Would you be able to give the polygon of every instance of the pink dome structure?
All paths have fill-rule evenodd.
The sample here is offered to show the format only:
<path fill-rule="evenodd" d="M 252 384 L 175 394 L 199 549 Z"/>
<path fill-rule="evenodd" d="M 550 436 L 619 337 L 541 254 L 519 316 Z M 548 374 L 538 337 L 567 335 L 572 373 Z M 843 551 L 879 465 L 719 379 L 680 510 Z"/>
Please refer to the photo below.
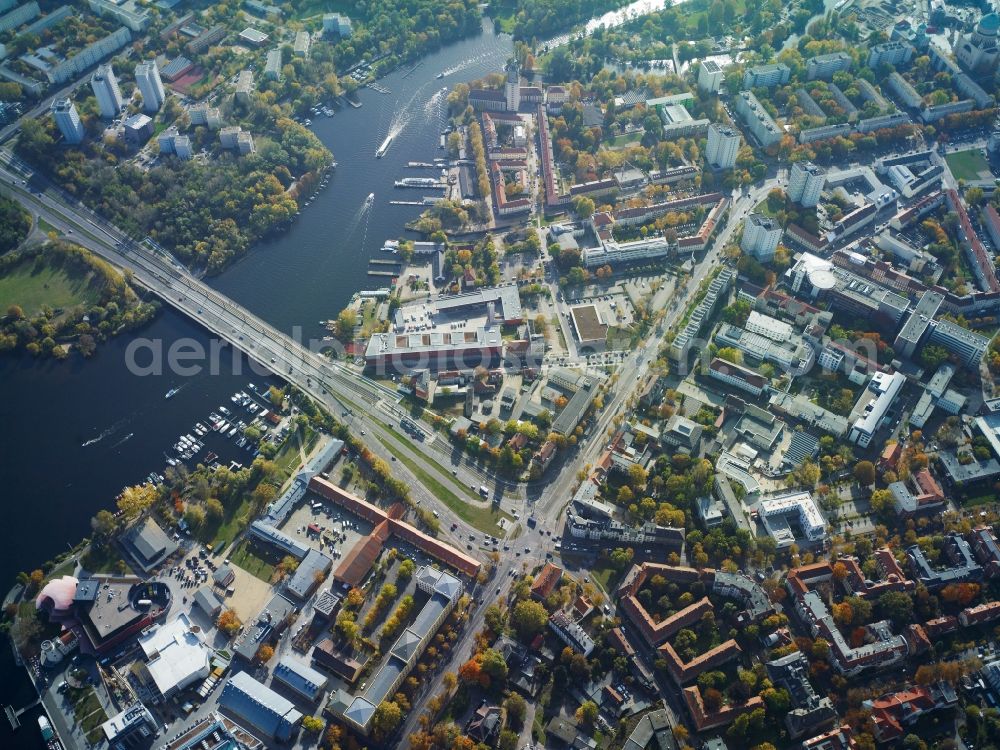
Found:
<path fill-rule="evenodd" d="M 66 575 L 58 579 L 53 579 L 46 584 L 36 598 L 36 609 L 44 609 L 50 612 L 59 612 L 68 610 L 73 604 L 79 580 L 72 576 Z"/>

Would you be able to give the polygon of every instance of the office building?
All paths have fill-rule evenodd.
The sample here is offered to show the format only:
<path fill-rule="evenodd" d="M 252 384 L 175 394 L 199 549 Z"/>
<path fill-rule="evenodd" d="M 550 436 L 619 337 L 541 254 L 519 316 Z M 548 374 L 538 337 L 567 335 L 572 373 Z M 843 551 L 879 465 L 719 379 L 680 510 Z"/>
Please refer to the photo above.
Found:
<path fill-rule="evenodd" d="M 95 95 L 101 116 L 106 119 L 113 119 L 120 114 L 124 106 L 124 101 L 116 77 L 110 64 L 100 65 L 91 80 L 91 85 Z"/>
<path fill-rule="evenodd" d="M 856 417 L 847 438 L 861 447 L 867 447 L 886 417 L 888 412 L 905 383 L 905 377 L 899 372 L 888 373 L 878 372 L 873 375 L 865 393 L 862 394 L 852 413 Z M 874 392 L 874 399 L 868 391 Z"/>
<path fill-rule="evenodd" d="M 928 343 L 932 345 L 939 345 L 958 357 L 961 363 L 966 367 L 973 370 L 977 368 L 989 345 L 989 338 L 947 320 L 935 320 L 932 325 Z"/>
<path fill-rule="evenodd" d="M 836 72 L 849 70 L 852 64 L 852 59 L 846 52 L 840 51 L 832 53 L 819 55 L 806 61 L 806 72 L 807 80 L 813 80 L 817 79 L 830 80 Z"/>
<path fill-rule="evenodd" d="M 897 354 L 907 357 L 913 357 L 917 348 L 933 321 L 944 300 L 944 295 L 927 289 L 921 296 L 916 306 L 912 311 L 903 327 L 897 335 L 893 345 Z"/>
<path fill-rule="evenodd" d="M 164 102 L 166 97 L 165 91 L 156 62 L 150 61 L 138 64 L 135 70 L 135 79 L 143 100 L 143 110 L 148 113 L 156 113 Z"/>
<path fill-rule="evenodd" d="M 763 262 L 768 262 L 773 259 L 775 251 L 782 235 L 782 230 L 780 224 L 772 218 L 764 215 L 753 213 L 746 219 L 740 248 L 745 252 Z"/>
<path fill-rule="evenodd" d="M 788 190 L 788 198 L 804 207 L 815 207 L 818 203 L 825 184 L 826 171 L 811 162 L 795 162 L 791 169 Z"/>
<path fill-rule="evenodd" d="M 210 650 L 204 642 L 201 629 L 193 625 L 186 614 L 181 613 L 171 621 L 158 626 L 139 637 L 138 644 L 142 650 L 145 660 L 137 675 L 159 701 L 165 701 L 195 683 L 208 677 L 210 670 Z"/>
<path fill-rule="evenodd" d="M 136 148 L 143 146 L 153 134 L 155 129 L 152 119 L 144 114 L 140 113 L 131 116 L 124 121 L 123 126 L 124 140 L 130 146 Z"/>
<path fill-rule="evenodd" d="M 706 158 L 711 166 L 722 169 L 729 169 L 734 168 L 740 146 L 740 134 L 736 129 L 726 126 L 713 123 L 708 127 Z"/>
<path fill-rule="evenodd" d="M 697 84 L 700 90 L 705 93 L 718 93 L 721 87 L 724 76 L 723 71 L 719 65 L 713 60 L 704 60 L 700 63 Z"/>
<path fill-rule="evenodd" d="M 66 143 L 74 145 L 82 142 L 85 134 L 84 128 L 75 105 L 70 99 L 66 98 L 55 101 L 52 106 L 52 111 L 55 122 Z"/>
<path fill-rule="evenodd" d="M 216 712 L 213 712 L 185 730 L 177 737 L 158 747 L 158 750 L 264 750 L 264 744 L 247 730 L 232 720 Z"/>
<path fill-rule="evenodd" d="M 875 45 L 870 49 L 867 66 L 874 69 L 883 64 L 897 66 L 910 62 L 914 49 L 909 43 L 900 41 L 891 41 Z"/>
<path fill-rule="evenodd" d="M 765 87 L 769 88 L 778 85 L 783 85 L 789 81 L 791 72 L 789 67 L 783 63 L 760 65 L 749 67 L 744 74 L 743 83 L 743 88 L 747 89 L 755 87 Z"/>

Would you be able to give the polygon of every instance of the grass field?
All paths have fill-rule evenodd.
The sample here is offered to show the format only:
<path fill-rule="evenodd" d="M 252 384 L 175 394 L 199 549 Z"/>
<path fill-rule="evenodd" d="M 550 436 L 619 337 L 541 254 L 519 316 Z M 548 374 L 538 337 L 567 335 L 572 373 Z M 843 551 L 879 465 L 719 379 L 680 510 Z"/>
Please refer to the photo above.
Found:
<path fill-rule="evenodd" d="M 224 541 L 227 548 L 236 537 L 250 522 L 250 500 L 247 496 L 232 513 L 225 516 L 221 524 L 215 531 L 209 546 L 213 548 Z"/>
<path fill-rule="evenodd" d="M 633 132 L 615 136 L 607 140 L 607 145 L 610 149 L 621 148 L 634 143 L 639 143 L 642 139 L 644 135 L 644 131 L 635 131 Z"/>
<path fill-rule="evenodd" d="M 276 455 L 274 460 L 282 472 L 284 479 L 289 478 L 301 462 L 300 445 L 303 453 L 308 454 L 318 439 L 318 434 L 311 428 L 306 427 L 304 435 L 299 431 L 290 434 Z"/>
<path fill-rule="evenodd" d="M 27 261 L 16 266 L 7 274 L 0 278 L 0 309 L 6 310 L 9 305 L 16 304 L 21 306 L 26 316 L 34 316 L 46 305 L 55 308 L 64 308 L 80 305 L 89 305 L 97 302 L 99 298 L 99 290 L 91 283 L 92 275 L 76 277 L 68 274 L 63 270 L 45 265 L 38 267 L 34 261 Z"/>
<path fill-rule="evenodd" d="M 378 439 L 412 472 L 424 486 L 461 518 L 481 531 L 496 536 L 504 535 L 498 523 L 501 518 L 511 518 L 507 514 L 490 506 L 463 499 L 427 471 L 415 461 L 398 451 L 388 441 Z"/>
<path fill-rule="evenodd" d="M 946 161 L 956 180 L 975 180 L 980 178 L 980 172 L 989 172 L 989 164 L 978 149 L 971 149 L 947 154 Z"/>
<path fill-rule="evenodd" d="M 230 561 L 254 576 L 266 582 L 270 582 L 273 576 L 276 565 L 269 562 L 259 555 L 252 549 L 249 541 L 243 541 L 230 555 Z"/>

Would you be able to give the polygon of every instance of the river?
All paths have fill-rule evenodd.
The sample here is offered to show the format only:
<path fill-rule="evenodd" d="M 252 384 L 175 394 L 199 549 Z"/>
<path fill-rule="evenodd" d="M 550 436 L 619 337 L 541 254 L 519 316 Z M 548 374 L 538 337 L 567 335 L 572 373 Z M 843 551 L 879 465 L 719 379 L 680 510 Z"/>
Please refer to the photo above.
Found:
<path fill-rule="evenodd" d="M 89 519 L 101 508 L 111 508 L 120 489 L 164 468 L 164 450 L 250 381 L 263 385 L 268 378 L 252 371 L 248 362 L 225 347 L 215 374 L 135 376 L 126 365 L 130 343 L 138 336 L 157 343 L 165 350 L 183 339 L 208 350 L 210 338 L 198 325 L 167 308 L 148 326 L 133 336 L 123 336 L 101 347 L 91 360 L 40 361 L 27 356 L 0 356 L 0 379 L 7 394 L 0 404 L 0 419 L 5 431 L 0 483 L 10 511 L 0 531 L 0 584 L 11 585 L 17 572 L 37 567 L 89 533 Z M 383 241 L 405 235 L 405 223 L 420 214 L 420 207 L 388 205 L 391 199 L 417 200 L 424 194 L 417 190 L 395 190 L 394 179 L 434 173 L 405 167 L 408 161 L 430 161 L 444 154 L 438 147 L 444 115 L 445 88 L 501 70 L 514 48 L 510 36 L 495 33 L 492 23 L 484 18 L 483 33 L 430 54 L 409 74 L 405 68 L 378 82 L 392 93 L 360 90 L 361 108 L 344 107 L 331 118 L 316 117 L 311 127 L 339 162 L 334 177 L 286 233 L 260 245 L 210 283 L 283 331 L 308 337 L 323 335 L 319 321 L 335 317 L 357 290 L 383 286 L 386 280 L 367 276 L 369 258 L 378 258 Z M 0 647 L 0 705 L 24 706 L 35 698 L 31 686 L 5 646 Z M 13 735 L 7 722 L 0 719 L 0 747 L 22 750 L 44 747 L 34 722 L 37 710 L 22 716 L 22 729 Z M 663 7 L 668 0 L 642 0 L 591 22 L 588 31 Z M 209 444 L 225 460 L 246 456 L 231 446 Z M 390 131 L 394 138 L 383 159 L 375 159 L 374 151 Z M 375 193 L 373 208 L 363 211 L 364 197 Z M 180 385 L 180 391 L 168 401 L 163 394 Z"/>

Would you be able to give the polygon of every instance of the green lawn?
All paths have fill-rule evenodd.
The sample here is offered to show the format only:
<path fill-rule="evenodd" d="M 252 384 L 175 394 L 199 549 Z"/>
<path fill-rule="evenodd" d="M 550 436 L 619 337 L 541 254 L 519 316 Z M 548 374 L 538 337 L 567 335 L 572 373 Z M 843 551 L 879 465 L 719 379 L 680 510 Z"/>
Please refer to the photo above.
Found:
<path fill-rule="evenodd" d="M 621 148 L 630 144 L 637 143 L 641 141 L 645 133 L 644 131 L 635 131 L 628 133 L 619 135 L 609 139 L 607 142 L 608 148 L 612 149 Z"/>
<path fill-rule="evenodd" d="M 613 584 L 618 579 L 620 572 L 611 567 L 606 560 L 598 560 L 591 568 L 590 575 L 594 582 L 600 586 L 605 592 L 610 594 L 612 590 Z"/>
<path fill-rule="evenodd" d="M 397 450 L 396 446 L 385 440 L 378 439 L 413 473 L 424 486 L 461 518 L 481 531 L 496 536 L 503 536 L 503 530 L 497 523 L 502 518 L 511 518 L 504 512 L 478 502 L 462 499 L 435 477 L 429 473 L 419 464 L 408 456 Z M 387 426 L 389 430 L 396 434 L 392 428 Z"/>
<path fill-rule="evenodd" d="M 766 216 L 772 217 L 776 214 L 769 208 L 769 202 L 766 198 L 762 201 L 754 208 L 753 212 L 756 213 L 762 214 Z"/>
<path fill-rule="evenodd" d="M 223 541 L 227 548 L 238 535 L 250 523 L 250 501 L 248 495 L 231 514 L 227 514 L 220 525 L 215 531 L 212 539 L 208 546 L 213 548 Z"/>
<path fill-rule="evenodd" d="M 46 233 L 53 232 L 59 233 L 57 229 L 43 218 L 39 217 L 37 220 L 37 225 L 40 230 Z"/>
<path fill-rule="evenodd" d="M 947 154 L 945 158 L 956 180 L 975 180 L 979 179 L 980 172 L 989 172 L 989 165 L 979 149 L 971 149 Z"/>
<path fill-rule="evenodd" d="M 89 686 L 81 689 L 71 689 L 69 695 L 76 720 L 86 734 L 89 742 L 93 743 L 103 737 L 101 726 L 108 718 L 93 688 Z"/>
<path fill-rule="evenodd" d="M 99 296 L 99 291 L 92 282 L 92 275 L 80 276 L 72 276 L 61 269 L 30 260 L 16 266 L 7 274 L 0 278 L 0 308 L 5 310 L 10 305 L 19 304 L 28 317 L 35 315 L 46 305 L 56 309 L 97 303 Z"/>
<path fill-rule="evenodd" d="M 271 563 L 260 556 L 251 547 L 250 542 L 245 540 L 230 554 L 229 558 L 231 562 L 258 578 L 266 582 L 270 582 L 273 576 L 276 565 Z"/>
<path fill-rule="evenodd" d="M 302 446 L 303 452 L 307 455 L 318 439 L 318 434 L 311 428 L 307 427 L 304 436 L 298 431 L 291 433 L 276 455 L 274 460 L 282 472 L 285 479 L 291 477 L 293 472 L 301 463 L 300 446 Z"/>

